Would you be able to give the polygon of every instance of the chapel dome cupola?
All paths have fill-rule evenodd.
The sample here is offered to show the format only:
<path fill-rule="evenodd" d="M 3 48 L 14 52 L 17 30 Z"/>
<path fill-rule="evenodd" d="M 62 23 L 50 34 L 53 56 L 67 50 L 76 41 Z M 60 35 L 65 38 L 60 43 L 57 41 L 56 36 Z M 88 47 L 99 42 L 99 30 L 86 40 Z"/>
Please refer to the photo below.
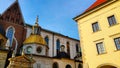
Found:
<path fill-rule="evenodd" d="M 37 16 L 35 24 L 32 28 L 32 34 L 25 40 L 23 44 L 35 44 L 33 43 L 37 44 L 46 45 L 46 43 L 44 39 L 42 37 L 40 33 L 41 29 L 41 28 L 38 23 L 38 16 Z"/>

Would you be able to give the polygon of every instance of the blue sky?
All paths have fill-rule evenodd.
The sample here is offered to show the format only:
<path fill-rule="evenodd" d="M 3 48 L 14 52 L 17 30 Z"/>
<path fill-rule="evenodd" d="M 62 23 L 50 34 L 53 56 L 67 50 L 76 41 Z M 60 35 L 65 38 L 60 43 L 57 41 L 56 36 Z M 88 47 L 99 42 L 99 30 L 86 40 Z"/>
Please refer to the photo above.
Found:
<path fill-rule="evenodd" d="M 91 4 L 95 2 L 95 0 L 19 0 L 19 2 L 23 16 L 26 23 L 33 25 L 35 22 L 36 16 L 39 15 L 39 24 L 42 28 L 50 30 L 64 35 L 67 36 L 77 39 L 79 39 L 78 29 L 77 27 L 77 23 L 71 18 L 73 18 L 78 15 L 85 11 L 85 9 L 87 9 Z M 14 0 L 0 0 L 0 14 L 1 14 L 14 2 L 16 1 Z"/>

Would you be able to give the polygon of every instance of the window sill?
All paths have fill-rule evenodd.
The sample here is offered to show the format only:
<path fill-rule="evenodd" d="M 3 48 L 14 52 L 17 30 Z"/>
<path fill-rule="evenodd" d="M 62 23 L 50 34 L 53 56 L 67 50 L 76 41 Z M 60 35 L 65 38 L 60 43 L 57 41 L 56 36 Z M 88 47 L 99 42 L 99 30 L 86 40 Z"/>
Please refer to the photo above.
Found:
<path fill-rule="evenodd" d="M 100 30 L 93 32 L 91 33 L 96 33 L 101 31 L 101 28 Z"/>
<path fill-rule="evenodd" d="M 107 54 L 107 52 L 103 52 L 105 53 L 97 54 L 97 56 Z"/>
<path fill-rule="evenodd" d="M 115 25 L 119 25 L 119 23 L 115 23 L 117 24 L 109 25 L 109 28 L 115 26 Z"/>
<path fill-rule="evenodd" d="M 114 52 L 120 51 L 120 49 L 115 49 Z"/>

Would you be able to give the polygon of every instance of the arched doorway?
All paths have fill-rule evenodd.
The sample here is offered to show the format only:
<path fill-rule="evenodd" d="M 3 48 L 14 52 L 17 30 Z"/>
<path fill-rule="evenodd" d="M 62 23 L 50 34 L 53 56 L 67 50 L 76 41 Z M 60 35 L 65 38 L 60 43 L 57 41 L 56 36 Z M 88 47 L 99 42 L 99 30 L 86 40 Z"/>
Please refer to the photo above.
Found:
<path fill-rule="evenodd" d="M 115 65 L 110 63 L 107 63 L 105 64 L 100 65 L 96 68 L 117 68 L 119 67 Z"/>
<path fill-rule="evenodd" d="M 108 65 L 104 65 L 106 66 L 102 66 L 99 68 L 118 68 L 113 66 Z"/>
<path fill-rule="evenodd" d="M 79 63 L 78 68 L 83 68 L 82 64 L 80 64 Z"/>
<path fill-rule="evenodd" d="M 53 68 L 59 68 L 58 63 L 56 62 L 53 63 Z"/>

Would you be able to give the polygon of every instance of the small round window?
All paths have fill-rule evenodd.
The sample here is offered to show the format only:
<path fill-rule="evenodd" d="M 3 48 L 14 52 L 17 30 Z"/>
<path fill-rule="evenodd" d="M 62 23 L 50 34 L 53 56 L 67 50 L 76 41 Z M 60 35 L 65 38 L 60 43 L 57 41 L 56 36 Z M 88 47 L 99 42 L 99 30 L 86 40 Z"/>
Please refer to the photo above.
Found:
<path fill-rule="evenodd" d="M 27 52 L 28 54 L 32 53 L 32 47 L 30 46 L 27 47 Z"/>
<path fill-rule="evenodd" d="M 36 53 L 41 53 L 42 49 L 42 47 L 40 45 L 39 47 L 37 47 L 36 51 L 38 52 Z"/>
<path fill-rule="evenodd" d="M 71 65 L 66 65 L 66 68 L 72 68 Z"/>

